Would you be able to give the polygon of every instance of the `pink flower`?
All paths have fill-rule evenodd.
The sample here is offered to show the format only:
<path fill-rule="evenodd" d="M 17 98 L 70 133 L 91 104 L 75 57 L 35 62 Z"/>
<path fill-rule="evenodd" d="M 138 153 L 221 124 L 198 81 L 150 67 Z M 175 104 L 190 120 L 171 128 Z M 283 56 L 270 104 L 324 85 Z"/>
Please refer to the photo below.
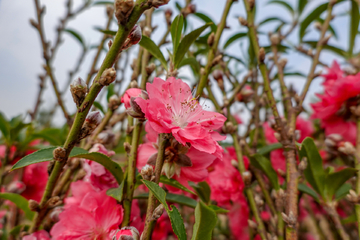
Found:
<path fill-rule="evenodd" d="M 165 159 L 163 171 L 168 178 L 173 177 L 187 186 L 187 181 L 199 182 L 205 180 L 208 175 L 207 167 L 209 167 L 214 161 L 216 157 L 205 152 L 200 151 L 192 147 L 184 146 L 178 143 L 176 139 L 172 138 L 170 141 L 170 146 L 165 149 Z M 155 165 L 155 162 L 157 154 L 157 146 L 154 141 L 139 145 L 137 159 L 137 168 L 141 171 L 142 167 L 147 164 Z M 156 140 L 157 135 L 151 128 L 149 122 L 147 122 L 145 128 L 145 129 L 149 131 L 147 135 L 148 140 Z"/>
<path fill-rule="evenodd" d="M 132 227 L 124 227 L 119 230 L 118 229 L 115 235 L 114 240 L 139 240 L 139 232 L 136 228 Z"/>
<path fill-rule="evenodd" d="M 229 220 L 230 229 L 234 238 L 235 239 L 248 240 L 249 238 L 248 220 L 249 216 L 249 208 L 246 201 L 245 197 L 241 193 L 241 196 L 239 200 L 233 204 L 228 214 Z"/>
<path fill-rule="evenodd" d="M 114 233 L 114 232 L 122 221 L 123 215 L 123 210 L 121 205 L 117 204 L 116 200 L 111 197 L 106 195 L 106 191 L 104 190 L 100 192 L 93 192 L 91 191 L 85 194 L 85 195 L 79 204 L 70 204 L 70 206 L 65 206 L 65 210 L 59 214 L 59 222 L 56 223 L 51 230 L 51 234 L 54 239 L 63 240 L 79 239 L 88 240 L 98 239 L 105 240 L 110 240 Z"/>
<path fill-rule="evenodd" d="M 118 185 L 116 180 L 112 174 L 102 165 L 96 162 L 88 160 L 85 160 L 85 162 L 84 167 L 87 172 L 87 174 L 85 178 L 85 180 L 90 182 L 94 187 L 100 190 L 102 190 L 117 187 Z M 111 156 L 115 154 L 113 151 L 108 151 L 102 144 L 98 143 L 97 143 L 88 151 L 91 152 L 97 152 L 101 153 L 110 157 Z"/>
<path fill-rule="evenodd" d="M 32 235 L 27 235 L 22 238 L 22 240 L 49 240 L 51 239 L 47 231 L 43 230 L 41 230 L 36 232 L 31 234 Z"/>
<path fill-rule="evenodd" d="M 337 61 L 334 61 L 330 69 L 329 67 L 328 70 L 327 74 L 320 75 L 325 78 L 324 79 L 323 85 L 325 88 L 325 89 L 329 88 L 339 79 L 343 78 L 344 74 L 344 73 L 341 69 L 339 63 L 338 65 Z"/>
<path fill-rule="evenodd" d="M 360 92 L 360 74 L 355 75 L 351 75 L 344 77 L 337 78 L 332 84 L 325 86 L 325 91 L 323 95 L 318 94 L 320 101 L 311 105 L 314 111 L 311 117 L 314 119 L 320 119 L 321 125 L 325 130 L 326 135 L 334 133 L 341 134 L 345 140 L 355 143 L 355 137 L 356 131 L 351 131 L 355 129 L 355 123 L 350 108 L 357 105 Z"/>
<path fill-rule="evenodd" d="M 142 91 L 141 89 L 137 88 L 131 88 L 127 90 L 121 98 L 121 102 L 124 103 L 125 108 L 128 109 L 131 107 L 130 104 L 131 97 L 136 97 L 140 96 L 140 95 Z"/>
<path fill-rule="evenodd" d="M 221 158 L 223 150 L 217 142 L 226 138 L 215 131 L 221 127 L 227 118 L 218 113 L 203 110 L 202 107 L 192 95 L 190 87 L 180 79 L 176 79 L 172 77 L 165 81 L 159 78 L 155 78 L 153 83 L 147 83 L 147 88 L 149 99 L 145 100 L 141 98 L 136 98 L 136 102 L 140 107 L 152 128 L 158 133 L 172 133 L 176 140 L 185 146 L 187 144 L 191 144 L 192 147 L 200 151 L 209 153 Z"/>
<path fill-rule="evenodd" d="M 152 239 L 160 240 L 164 240 L 168 239 L 168 236 L 173 234 L 173 230 L 172 229 L 170 220 L 166 212 L 165 211 L 157 221 L 152 235 Z"/>
<path fill-rule="evenodd" d="M 42 162 L 40 163 L 32 164 L 26 167 L 25 167 L 23 175 L 22 182 L 26 185 L 26 189 L 23 191 L 21 195 L 27 199 L 32 199 L 39 202 L 41 200 L 48 178 L 47 165 L 48 167 L 49 162 Z"/>
<path fill-rule="evenodd" d="M 227 148 L 227 152 L 224 153 L 223 161 L 217 160 L 210 168 L 209 177 L 206 179 L 211 189 L 211 199 L 216 201 L 219 205 L 223 206 L 227 206 L 231 202 L 236 201 L 241 198 L 243 189 L 244 189 L 244 184 L 242 180 L 241 176 L 239 172 L 231 163 L 233 159 L 237 160 L 234 148 L 233 147 Z M 245 156 L 244 161 L 247 168 L 248 166 L 248 160 Z"/>

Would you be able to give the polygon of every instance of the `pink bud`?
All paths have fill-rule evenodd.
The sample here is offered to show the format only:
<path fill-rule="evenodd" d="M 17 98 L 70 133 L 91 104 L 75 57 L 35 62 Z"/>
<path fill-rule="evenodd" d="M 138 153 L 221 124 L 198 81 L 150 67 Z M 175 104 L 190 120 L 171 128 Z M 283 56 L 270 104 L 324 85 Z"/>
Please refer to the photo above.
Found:
<path fill-rule="evenodd" d="M 134 26 L 130 32 L 122 48 L 122 50 L 126 50 L 127 49 L 133 45 L 137 44 L 141 39 L 142 38 L 142 34 L 141 27 L 138 25 L 134 25 Z"/>
<path fill-rule="evenodd" d="M 7 188 L 7 191 L 13 193 L 21 194 L 26 188 L 26 186 L 23 182 L 19 181 L 14 181 L 10 183 Z"/>
<path fill-rule="evenodd" d="M 139 240 L 140 235 L 137 229 L 134 227 L 128 226 L 130 227 L 124 227 L 119 230 L 118 229 L 113 239 L 114 240 Z"/>
<path fill-rule="evenodd" d="M 86 118 L 86 122 L 88 122 L 88 124 L 93 124 L 97 126 L 101 123 L 102 119 L 101 113 L 98 111 L 93 111 L 88 114 Z"/>
<path fill-rule="evenodd" d="M 217 69 L 215 70 L 214 70 L 212 74 L 215 80 L 218 81 L 223 78 L 223 72 L 221 70 Z"/>

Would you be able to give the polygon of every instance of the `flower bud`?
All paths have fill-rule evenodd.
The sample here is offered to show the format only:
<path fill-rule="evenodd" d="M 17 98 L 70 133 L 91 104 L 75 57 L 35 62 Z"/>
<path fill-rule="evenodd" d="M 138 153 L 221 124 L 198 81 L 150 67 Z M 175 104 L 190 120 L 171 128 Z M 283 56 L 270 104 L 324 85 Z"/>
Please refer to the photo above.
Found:
<path fill-rule="evenodd" d="M 245 186 L 249 186 L 251 183 L 252 175 L 250 171 L 246 171 L 242 173 L 242 177 L 245 184 Z"/>
<path fill-rule="evenodd" d="M 77 107 L 79 107 L 82 103 L 85 98 L 87 91 L 87 86 L 84 80 L 80 78 L 78 78 L 74 80 L 73 81 L 70 85 L 70 89 L 73 99 L 76 104 Z"/>
<path fill-rule="evenodd" d="M 264 62 L 265 58 L 265 49 L 264 48 L 260 48 L 259 50 L 259 54 L 258 59 L 259 57 L 259 62 Z"/>
<path fill-rule="evenodd" d="M 347 142 L 343 142 L 338 149 L 338 151 L 347 155 L 354 155 L 356 151 L 355 147 L 351 144 L 353 143 Z"/>
<path fill-rule="evenodd" d="M 175 175 L 176 171 L 176 165 L 175 163 L 165 162 L 162 169 L 162 173 L 164 173 L 169 179 L 173 177 Z"/>
<path fill-rule="evenodd" d="M 115 135 L 113 132 L 109 131 L 104 131 L 100 133 L 99 133 L 97 137 L 97 142 L 102 144 L 105 145 L 112 143 L 114 141 Z"/>
<path fill-rule="evenodd" d="M 130 88 L 139 88 L 138 84 L 136 80 L 132 80 L 130 84 Z"/>
<path fill-rule="evenodd" d="M 217 56 L 213 59 L 212 63 L 212 67 L 217 66 L 215 65 L 219 64 L 222 59 L 223 55 L 222 56 L 221 54 Z"/>
<path fill-rule="evenodd" d="M 89 113 L 85 120 L 84 124 L 83 124 L 79 138 L 80 139 L 82 139 L 90 135 L 102 121 L 102 117 L 99 111 L 96 111 Z"/>
<path fill-rule="evenodd" d="M 247 20 L 242 17 L 239 17 L 238 19 L 241 25 L 243 26 L 247 26 L 248 24 Z"/>
<path fill-rule="evenodd" d="M 122 228 L 116 232 L 113 238 L 113 240 L 139 240 L 140 236 L 139 232 L 138 231 L 135 227 L 129 226 Z"/>
<path fill-rule="evenodd" d="M 113 111 L 117 109 L 121 103 L 121 101 L 117 95 L 112 95 L 109 99 L 108 105 L 109 106 L 107 107 Z"/>
<path fill-rule="evenodd" d="M 145 115 L 142 111 L 140 107 L 136 102 L 136 98 L 135 97 L 131 97 L 130 100 L 130 108 L 126 110 L 127 113 L 134 118 L 142 119 L 146 116 Z"/>
<path fill-rule="evenodd" d="M 167 9 L 165 11 L 164 10 L 165 18 L 167 22 L 168 25 L 171 25 L 171 19 L 173 12 L 171 9 Z"/>
<path fill-rule="evenodd" d="M 257 223 L 249 219 L 248 220 L 248 226 L 253 229 L 257 229 L 258 226 Z"/>
<path fill-rule="evenodd" d="M 121 98 L 121 102 L 124 103 L 125 108 L 128 109 L 132 106 L 130 106 L 130 101 L 131 97 L 139 97 L 140 93 L 141 95 L 142 90 L 138 88 L 131 88 L 127 90 Z"/>
<path fill-rule="evenodd" d="M 126 50 L 127 49 L 133 45 L 137 44 L 141 39 L 142 38 L 142 34 L 141 27 L 138 25 L 134 25 L 133 29 L 130 32 L 122 48 L 122 50 Z"/>
<path fill-rule="evenodd" d="M 164 207 L 161 203 L 154 211 L 152 216 L 152 220 L 156 220 L 160 218 L 164 210 Z"/>
<path fill-rule="evenodd" d="M 154 170 L 152 166 L 148 164 L 146 164 L 141 170 L 140 175 L 141 175 L 143 179 L 151 181 L 152 177 L 153 179 L 154 174 Z"/>
<path fill-rule="evenodd" d="M 116 70 L 113 68 L 107 68 L 102 74 L 99 80 L 99 83 L 104 86 L 108 86 L 110 84 L 115 81 L 116 75 Z"/>
<path fill-rule="evenodd" d="M 251 101 L 255 93 L 249 85 L 245 85 L 241 91 L 241 92 L 236 95 L 236 99 L 240 102 L 242 102 L 247 103 Z"/>
<path fill-rule="evenodd" d="M 20 194 L 26 189 L 26 185 L 23 182 L 19 181 L 14 181 L 10 183 L 7 187 L 7 192 L 13 193 Z"/>
<path fill-rule="evenodd" d="M 59 218 L 59 214 L 63 211 L 63 207 L 58 207 L 54 208 L 51 212 L 49 216 L 52 221 L 54 222 L 58 222 L 60 220 Z"/>
<path fill-rule="evenodd" d="M 278 45 L 280 43 L 280 39 L 279 34 L 275 33 L 273 34 L 271 34 L 270 38 L 270 42 L 271 40 L 272 45 Z"/>
<path fill-rule="evenodd" d="M 218 81 L 223 79 L 223 72 L 221 70 L 217 69 L 213 71 L 212 75 L 215 80 Z"/>
<path fill-rule="evenodd" d="M 156 67 L 157 66 L 153 63 L 152 63 L 145 68 L 145 69 L 148 76 L 152 74 Z"/>
<path fill-rule="evenodd" d="M 208 43 L 209 47 L 212 47 L 215 39 L 215 35 L 213 31 L 209 36 L 207 40 L 207 45 Z"/>
<path fill-rule="evenodd" d="M 119 24 L 124 23 L 125 23 L 127 19 L 130 15 L 134 7 L 134 1 L 132 0 L 116 0 L 114 3 L 115 12 L 115 16 L 117 19 Z"/>

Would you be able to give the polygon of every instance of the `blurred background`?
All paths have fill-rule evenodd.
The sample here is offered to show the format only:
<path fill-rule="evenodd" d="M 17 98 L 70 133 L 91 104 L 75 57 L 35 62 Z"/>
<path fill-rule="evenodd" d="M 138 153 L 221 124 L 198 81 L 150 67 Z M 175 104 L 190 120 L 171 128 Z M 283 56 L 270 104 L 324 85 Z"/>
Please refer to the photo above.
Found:
<path fill-rule="evenodd" d="M 44 63 L 38 32 L 31 25 L 28 20 L 37 18 L 33 1 L 0 1 L 0 110 L 9 118 L 21 114 L 25 115 L 30 110 L 34 108 L 39 86 L 38 74 L 45 72 L 42 67 Z M 90 7 L 68 22 L 66 29 L 74 30 L 81 35 L 88 49 L 85 59 L 78 72 L 73 78 L 78 77 L 85 79 L 90 69 L 96 50 L 91 48 L 100 42 L 103 34 L 95 28 L 104 28 L 107 20 L 105 5 L 90 5 Z M 68 86 L 69 76 L 69 71 L 73 69 L 82 51 L 82 46 L 74 36 L 66 32 L 62 36 L 63 42 L 60 46 L 52 63 L 60 91 L 66 90 L 63 99 L 67 108 L 70 113 L 74 112 L 75 108 Z M 291 14 L 287 6 L 273 3 L 277 1 L 259 0 L 262 4 L 258 4 L 256 24 L 273 17 L 281 19 L 285 24 L 280 21 L 268 21 L 260 25 L 258 29 L 261 33 L 259 41 L 261 46 L 270 45 L 268 34 L 282 24 L 284 31 L 289 28 L 293 19 L 298 17 Z M 330 39 L 329 44 L 348 51 L 349 17 L 350 1 L 345 1 L 338 4 L 334 11 L 336 19 L 331 22 L 334 36 Z M 290 48 L 282 55 L 288 58 L 287 70 L 295 74 L 286 78 L 287 84 L 293 84 L 295 90 L 300 91 L 306 79 L 301 75 L 307 76 L 311 61 L 309 57 Z M 44 19 L 44 28 L 47 39 L 54 43 L 59 19 L 65 15 L 65 0 L 42 0 L 41 4 L 46 6 L 46 13 Z M 239 16 L 246 17 L 242 1 L 238 1 L 233 6 L 227 20 L 227 26 L 220 42 L 220 49 L 224 49 L 224 45 L 232 35 L 246 30 L 238 21 Z M 163 11 L 169 8 L 173 11 L 173 19 L 179 12 L 176 5 L 185 6 L 185 0 L 170 0 L 169 4 L 160 8 L 154 16 L 153 25 L 158 26 L 152 34 L 152 38 L 157 44 L 166 30 L 166 23 Z M 192 0 L 196 7 L 196 12 L 208 15 L 218 25 L 226 0 Z M 246 36 L 227 47 L 225 52 L 235 57 L 246 60 L 248 41 Z M 56 102 L 56 96 L 48 78 L 40 111 L 50 111 Z M 320 76 L 313 81 L 305 102 L 305 106 L 315 98 L 314 93 L 321 91 L 320 85 L 322 81 Z M 320 60 L 329 65 L 337 58 L 340 64 L 344 63 L 339 56 L 332 52 L 325 50 L 321 53 Z M 319 5 L 328 1 L 314 0 L 309 2 L 299 18 L 300 22 Z M 319 38 L 319 33 L 313 22 L 307 30 L 304 40 L 315 40 Z M 195 84 L 198 80 L 193 75 L 189 68 L 180 68 L 179 77 L 183 77 L 190 82 Z M 187 32 L 201 25 L 203 21 L 195 15 L 191 14 Z M 289 35 L 289 46 L 299 46 L 299 30 L 298 28 Z M 236 61 L 232 65 L 237 73 L 240 81 L 242 74 L 246 74 L 246 67 Z M 56 125 L 64 123 L 64 119 L 58 107 L 53 121 Z M 129 61 L 137 57 L 138 45 L 129 49 Z M 124 90 L 130 80 L 131 69 L 127 69 L 125 79 L 122 90 Z M 359 36 L 355 41 L 355 53 L 359 51 L 360 43 Z M 167 48 L 171 49 L 171 44 L 165 44 L 161 49 L 166 56 Z M 84 2 L 80 0 L 74 0 L 74 10 Z M 286 2 L 295 9 L 298 1 L 292 0 Z M 115 19 L 109 28 L 114 31 L 118 30 Z M 98 64 L 99 66 L 106 53 L 106 50 L 103 50 Z M 279 94 L 279 87 L 274 83 L 275 94 Z"/>

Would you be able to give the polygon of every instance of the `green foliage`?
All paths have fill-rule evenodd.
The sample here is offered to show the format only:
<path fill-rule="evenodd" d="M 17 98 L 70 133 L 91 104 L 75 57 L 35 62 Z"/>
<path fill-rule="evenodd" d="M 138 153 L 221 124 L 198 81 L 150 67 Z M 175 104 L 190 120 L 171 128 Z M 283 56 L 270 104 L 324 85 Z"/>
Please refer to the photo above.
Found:
<path fill-rule="evenodd" d="M 194 68 L 195 71 L 198 72 L 200 71 L 200 65 L 198 61 L 197 62 L 196 58 L 192 57 L 188 57 L 188 58 L 183 59 L 180 63 L 178 67 L 179 69 L 184 66 L 189 65 Z"/>
<path fill-rule="evenodd" d="M 241 39 L 242 38 L 247 36 L 247 33 L 245 32 L 240 32 L 238 33 L 237 33 L 233 35 L 228 39 L 224 45 L 223 49 L 224 48 L 225 49 L 235 42 L 236 41 Z"/>
<path fill-rule="evenodd" d="M 184 20 L 182 14 L 176 16 L 171 25 L 171 34 L 173 46 L 173 55 L 175 56 L 179 43 L 180 43 L 181 35 L 183 27 L 183 22 Z"/>
<path fill-rule="evenodd" d="M 160 177 L 160 182 L 173 187 L 177 188 L 181 190 L 183 190 L 192 194 L 196 195 L 197 194 L 187 188 L 176 180 L 174 179 L 170 179 L 163 175 L 163 176 Z"/>
<path fill-rule="evenodd" d="M 327 175 L 324 192 L 325 192 L 325 195 L 328 200 L 332 200 L 332 199 L 335 194 L 344 184 L 344 183 L 356 174 L 357 170 L 352 168 L 347 168 L 337 172 L 331 173 Z"/>
<path fill-rule="evenodd" d="M 207 206 L 202 202 L 200 201 L 197 205 L 195 209 L 195 223 L 193 227 L 193 234 L 191 240 L 211 240 L 212 238 L 212 232 L 217 222 L 217 217 L 215 211 L 211 208 Z"/>
<path fill-rule="evenodd" d="M 349 192 L 352 188 L 351 184 L 347 183 L 344 184 L 336 191 L 335 196 L 335 200 L 338 201 L 345 197 Z"/>
<path fill-rule="evenodd" d="M 270 144 L 265 146 L 258 149 L 257 154 L 264 155 L 268 154 L 269 153 L 274 150 L 276 150 L 282 148 L 282 144 L 280 143 L 273 143 L 275 144 Z"/>
<path fill-rule="evenodd" d="M 307 194 L 312 197 L 317 201 L 319 202 L 319 198 L 318 195 L 313 189 L 302 183 L 299 183 L 298 186 L 298 190 L 302 192 Z"/>
<path fill-rule="evenodd" d="M 4 140 L 7 146 L 11 146 L 18 139 L 20 134 L 23 129 L 31 125 L 30 123 L 24 123 L 21 115 L 16 116 L 9 120 L 8 120 L 2 112 L 0 112 L 0 130 L 2 134 Z"/>
<path fill-rule="evenodd" d="M 203 13 L 197 12 L 192 15 L 195 16 L 202 20 L 206 23 L 211 23 L 213 24 L 209 27 L 211 27 L 211 31 L 215 33 L 216 33 L 217 29 L 217 26 L 211 18 L 205 14 Z"/>
<path fill-rule="evenodd" d="M 117 32 L 117 31 L 106 30 L 102 29 L 99 27 L 94 27 L 94 29 L 98 31 L 108 35 L 115 36 Z"/>
<path fill-rule="evenodd" d="M 156 183 L 145 180 L 143 180 L 144 183 L 148 188 L 165 208 L 167 212 L 171 222 L 172 228 L 179 240 L 185 240 L 187 239 L 186 232 L 184 225 L 183 220 L 177 208 L 173 205 L 169 206 L 171 207 L 169 208 L 166 202 L 166 192 L 160 187 L 156 184 Z"/>
<path fill-rule="evenodd" d="M 359 4 L 357 1 L 353 0 L 351 0 L 350 20 L 349 42 L 348 56 L 351 58 L 354 50 L 354 48 L 356 36 L 358 32 L 359 22 L 360 21 L 359 14 Z"/>
<path fill-rule="evenodd" d="M 111 188 L 106 191 L 106 193 L 107 195 L 112 197 L 118 201 L 122 201 L 123 191 L 125 181 L 122 181 L 120 185 L 118 186 L 120 187 L 115 188 Z"/>
<path fill-rule="evenodd" d="M 66 32 L 73 36 L 81 45 L 85 50 L 86 48 L 86 46 L 82 36 L 76 31 L 72 29 L 64 29 L 64 32 Z"/>
<path fill-rule="evenodd" d="M 34 216 L 35 213 L 30 210 L 28 202 L 25 198 L 18 194 L 12 193 L 0 193 L 0 198 L 3 199 L 8 200 L 12 202 L 19 208 L 24 212 L 27 219 L 32 220 Z"/>
<path fill-rule="evenodd" d="M 103 107 L 100 102 L 94 101 L 93 106 L 97 108 L 99 110 L 104 114 L 106 113 Z"/>
<path fill-rule="evenodd" d="M 278 177 L 276 172 L 273 168 L 270 161 L 265 157 L 263 155 L 257 154 L 255 154 L 250 157 L 250 163 L 255 167 L 263 171 L 269 179 L 272 185 L 275 190 L 279 190 L 280 188 L 279 182 L 278 181 Z"/>
<path fill-rule="evenodd" d="M 188 34 L 183 38 L 178 46 L 174 52 L 174 60 L 173 62 L 176 70 L 184 57 L 186 53 L 189 49 L 191 45 L 200 35 L 207 27 L 211 25 L 211 23 L 210 23 L 205 24 L 205 25 L 194 30 Z"/>
<path fill-rule="evenodd" d="M 294 15 L 294 10 L 293 8 L 288 2 L 279 0 L 273 0 L 268 3 L 270 4 L 277 4 L 282 6 L 286 9 L 293 15 Z"/>
<path fill-rule="evenodd" d="M 197 204 L 197 201 L 191 198 L 187 197 L 183 195 L 167 193 L 166 196 L 166 201 L 172 203 L 176 203 L 181 205 L 190 207 L 191 208 L 195 208 Z M 148 199 L 149 194 L 148 193 L 144 193 L 133 197 L 135 198 L 133 199 Z"/>
<path fill-rule="evenodd" d="M 146 49 L 146 50 L 161 62 L 162 66 L 166 69 L 167 69 L 167 62 L 160 49 L 149 37 L 143 35 L 141 40 L 139 43 L 139 45 Z"/>
<path fill-rule="evenodd" d="M 195 191 L 200 199 L 207 204 L 210 202 L 211 190 L 207 182 L 199 182 L 198 184 L 192 183 L 194 182 L 189 182 L 189 184 Z"/>

